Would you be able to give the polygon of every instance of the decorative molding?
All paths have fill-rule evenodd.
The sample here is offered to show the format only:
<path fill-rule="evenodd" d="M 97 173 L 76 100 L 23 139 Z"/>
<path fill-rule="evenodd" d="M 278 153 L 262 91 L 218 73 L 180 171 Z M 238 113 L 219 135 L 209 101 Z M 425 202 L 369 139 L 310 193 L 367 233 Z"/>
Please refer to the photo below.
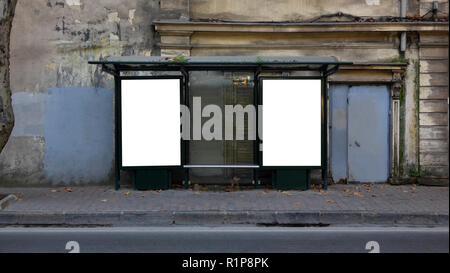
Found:
<path fill-rule="evenodd" d="M 350 22 L 294 23 L 253 23 L 231 22 L 194 22 L 174 20 L 157 20 L 153 22 L 157 32 L 178 31 L 209 32 L 264 32 L 268 33 L 277 32 L 399 32 L 418 31 L 425 32 L 434 31 L 449 32 L 448 28 L 450 23 L 446 22 L 358 22 Z"/>
<path fill-rule="evenodd" d="M 392 83 L 391 91 L 392 99 L 396 100 L 400 99 L 400 94 L 402 89 L 404 85 L 404 72 L 394 71 L 392 75 L 392 79 L 393 85 Z"/>

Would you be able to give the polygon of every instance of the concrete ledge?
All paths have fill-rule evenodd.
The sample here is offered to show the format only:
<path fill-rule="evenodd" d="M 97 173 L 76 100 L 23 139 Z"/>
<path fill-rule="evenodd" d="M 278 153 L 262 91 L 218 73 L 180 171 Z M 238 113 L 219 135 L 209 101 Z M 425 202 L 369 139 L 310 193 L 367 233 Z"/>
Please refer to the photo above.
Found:
<path fill-rule="evenodd" d="M 12 194 L 10 194 L 5 197 L 1 199 L 0 200 L 0 210 L 1 210 L 5 209 L 8 205 L 16 201 L 17 201 L 18 198 L 14 195 Z"/>
<path fill-rule="evenodd" d="M 419 185 L 430 186 L 441 186 L 448 187 L 449 185 L 449 179 L 447 178 L 441 178 L 443 179 L 435 178 L 418 178 L 417 180 Z"/>
<path fill-rule="evenodd" d="M 303 226 L 316 225 L 359 225 L 364 224 L 368 225 L 401 226 L 409 225 L 420 226 L 449 226 L 448 214 L 406 213 L 399 213 L 385 212 L 379 213 L 355 211 L 345 211 L 341 212 L 331 211 L 318 211 L 314 212 L 306 211 L 184 211 L 173 212 L 169 211 L 127 211 L 91 213 L 87 212 L 50 212 L 46 213 L 36 212 L 16 213 L 3 210 L 0 214 L 0 225 L 59 225 L 82 226 L 88 225 L 93 226 L 160 226 L 183 225 L 277 225 Z"/>

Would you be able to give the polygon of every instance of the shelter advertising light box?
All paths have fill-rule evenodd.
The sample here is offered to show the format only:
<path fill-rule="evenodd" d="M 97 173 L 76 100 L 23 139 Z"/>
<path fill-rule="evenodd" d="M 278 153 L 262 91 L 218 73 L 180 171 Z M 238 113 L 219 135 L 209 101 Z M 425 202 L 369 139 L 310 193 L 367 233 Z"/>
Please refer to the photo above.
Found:
<path fill-rule="evenodd" d="M 316 167 L 321 166 L 321 144 L 322 140 L 321 129 L 321 79 L 262 79 L 262 86 L 263 113 L 262 126 L 262 166 L 276 166 L 299 167 L 303 166 Z"/>
<path fill-rule="evenodd" d="M 151 79 L 121 79 L 121 151 L 122 167 L 138 167 L 177 166 L 181 166 L 180 111 L 180 97 L 181 79 L 171 79 L 153 78 Z"/>

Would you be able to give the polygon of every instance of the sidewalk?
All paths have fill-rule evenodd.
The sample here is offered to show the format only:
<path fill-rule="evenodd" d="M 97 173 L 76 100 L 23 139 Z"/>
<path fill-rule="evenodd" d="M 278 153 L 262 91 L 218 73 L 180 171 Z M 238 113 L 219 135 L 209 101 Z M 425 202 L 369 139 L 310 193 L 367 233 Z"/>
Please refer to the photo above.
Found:
<path fill-rule="evenodd" d="M 153 191 L 137 191 L 127 187 L 115 192 L 112 186 L 105 186 L 38 188 L 0 188 L 1 194 L 14 194 L 19 198 L 0 211 L 0 225 L 100 225 L 104 226 L 183 225 L 257 224 L 264 225 L 360 225 L 448 225 L 449 201 L 449 187 L 402 186 L 380 185 L 331 185 L 328 190 L 290 191 L 283 191 L 255 189 L 230 192 L 222 191 L 181 190 Z"/>

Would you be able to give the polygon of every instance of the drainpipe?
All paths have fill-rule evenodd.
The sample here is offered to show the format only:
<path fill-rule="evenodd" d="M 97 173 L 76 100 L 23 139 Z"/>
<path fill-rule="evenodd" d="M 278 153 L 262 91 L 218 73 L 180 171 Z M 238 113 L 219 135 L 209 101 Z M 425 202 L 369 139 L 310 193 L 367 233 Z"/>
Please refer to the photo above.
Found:
<path fill-rule="evenodd" d="M 401 52 L 405 52 L 406 50 L 406 32 L 402 32 L 401 34 L 400 41 L 400 50 Z M 403 20 L 406 16 L 407 4 L 407 0 L 401 0 L 400 15 L 400 16 Z"/>

